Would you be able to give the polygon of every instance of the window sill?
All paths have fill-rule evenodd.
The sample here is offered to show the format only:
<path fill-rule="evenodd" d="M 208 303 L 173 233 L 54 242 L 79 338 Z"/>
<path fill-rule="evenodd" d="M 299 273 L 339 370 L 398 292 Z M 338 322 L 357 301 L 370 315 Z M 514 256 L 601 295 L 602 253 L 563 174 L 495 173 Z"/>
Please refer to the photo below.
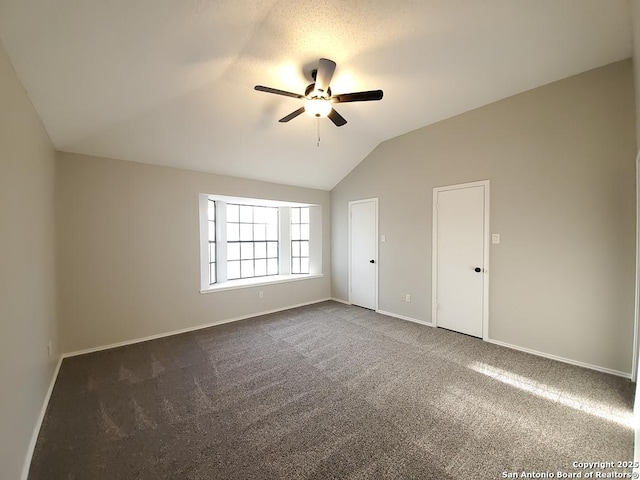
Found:
<path fill-rule="evenodd" d="M 295 275 L 280 275 L 268 277 L 264 277 L 244 279 L 228 281 L 222 284 L 216 284 L 204 289 L 199 290 L 201 294 L 205 294 L 222 291 L 246 288 L 267 285 L 290 282 L 301 281 L 311 279 L 322 278 L 324 274 L 313 274 Z"/>

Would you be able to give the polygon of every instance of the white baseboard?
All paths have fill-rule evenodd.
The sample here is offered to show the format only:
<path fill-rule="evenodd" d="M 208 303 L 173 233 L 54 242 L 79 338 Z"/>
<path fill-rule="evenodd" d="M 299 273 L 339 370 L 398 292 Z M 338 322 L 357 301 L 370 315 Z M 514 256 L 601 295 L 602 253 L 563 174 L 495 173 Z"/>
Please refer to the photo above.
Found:
<path fill-rule="evenodd" d="M 631 379 L 631 373 L 623 372 L 578 361 L 538 351 L 523 347 L 518 346 L 497 340 L 488 338 L 484 341 L 498 345 L 520 351 L 542 357 L 577 366 L 605 373 L 629 379 Z"/>
<path fill-rule="evenodd" d="M 21 480 L 27 480 L 32 459 L 36 444 L 44 419 L 50 398 L 62 363 L 63 357 L 59 356 L 57 364 L 54 370 L 53 375 L 46 394 L 43 403 L 39 416 L 38 416 L 26 454 L 21 476 Z"/>
<path fill-rule="evenodd" d="M 344 300 L 332 297 L 330 300 L 340 303 L 348 305 L 352 305 L 349 302 Z"/>
<path fill-rule="evenodd" d="M 278 312 L 332 300 L 331 298 L 325 298 L 308 302 L 260 312 L 256 312 L 251 314 L 226 319 L 186 328 L 139 338 L 87 349 L 65 353 L 60 356 L 66 358 L 81 355 L 143 342 L 185 333 L 224 324 L 229 323 Z"/>
<path fill-rule="evenodd" d="M 434 327 L 434 325 L 430 322 L 428 322 L 397 314 L 394 313 L 381 310 L 378 310 L 377 313 L 384 315 L 393 317 L 407 321 L 424 325 L 432 327 Z"/>
<path fill-rule="evenodd" d="M 565 363 L 589 369 L 617 376 L 629 379 L 632 379 L 632 374 L 627 372 L 623 372 L 566 358 L 518 346 L 497 340 L 486 338 L 485 341 L 508 348 Z M 382 310 L 378 310 L 377 313 L 424 325 L 432 327 L 437 327 L 433 323 L 424 321 Z M 337 301 L 341 300 L 331 299 Z"/>

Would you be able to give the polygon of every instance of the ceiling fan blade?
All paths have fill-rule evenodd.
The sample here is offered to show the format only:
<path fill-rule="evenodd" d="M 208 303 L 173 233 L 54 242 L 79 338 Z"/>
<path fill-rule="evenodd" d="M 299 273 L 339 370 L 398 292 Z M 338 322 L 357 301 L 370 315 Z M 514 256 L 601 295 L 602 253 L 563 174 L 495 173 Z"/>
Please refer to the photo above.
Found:
<path fill-rule="evenodd" d="M 302 107 L 280 119 L 279 122 L 283 123 L 291 120 L 301 114 L 305 111 L 305 107 Z"/>
<path fill-rule="evenodd" d="M 375 90 L 373 91 L 356 92 L 352 93 L 342 94 L 332 96 L 332 100 L 336 103 L 354 102 L 369 101 L 375 101 L 383 99 L 383 90 Z"/>
<path fill-rule="evenodd" d="M 348 122 L 334 109 L 333 108 L 329 114 L 328 113 L 328 118 L 338 127 L 345 125 Z"/>
<path fill-rule="evenodd" d="M 256 85 L 254 88 L 255 90 L 264 92 L 269 93 L 292 97 L 300 99 L 304 98 L 304 96 L 299 94 L 289 92 L 260 85 Z"/>
<path fill-rule="evenodd" d="M 316 75 L 315 84 L 315 89 L 322 92 L 327 92 L 336 67 L 336 63 L 331 60 L 324 58 L 320 58 Z"/>

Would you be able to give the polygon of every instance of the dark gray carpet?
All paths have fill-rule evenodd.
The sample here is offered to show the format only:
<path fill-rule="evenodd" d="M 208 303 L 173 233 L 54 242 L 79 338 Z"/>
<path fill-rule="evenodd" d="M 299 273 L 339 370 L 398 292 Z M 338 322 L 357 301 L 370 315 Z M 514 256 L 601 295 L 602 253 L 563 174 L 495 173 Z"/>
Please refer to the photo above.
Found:
<path fill-rule="evenodd" d="M 31 466 L 29 479 L 383 479 L 503 479 L 503 472 L 543 472 L 576 471 L 571 463 L 633 459 L 633 434 L 627 423 L 632 415 L 633 385 L 627 380 L 525 354 L 451 332 L 405 322 L 356 307 L 327 302 L 190 333 L 68 359 L 63 362 L 44 421 Z"/>

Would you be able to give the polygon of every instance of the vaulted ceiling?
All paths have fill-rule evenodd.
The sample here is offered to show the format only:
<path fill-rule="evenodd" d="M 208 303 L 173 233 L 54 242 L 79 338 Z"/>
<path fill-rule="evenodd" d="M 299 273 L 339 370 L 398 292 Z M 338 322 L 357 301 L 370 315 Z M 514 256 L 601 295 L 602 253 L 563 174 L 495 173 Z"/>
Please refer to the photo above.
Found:
<path fill-rule="evenodd" d="M 0 39 L 57 149 L 61 150 L 330 190 L 382 141 L 515 94 L 560 79 L 632 56 L 632 44 L 629 7 L 625 0 L 329 0 L 312 2 L 285 0 L 0 0 Z M 376 89 L 385 90 L 381 102 L 347 103 L 335 107 L 349 122 L 338 129 L 327 119 L 317 120 L 303 115 L 285 124 L 277 120 L 301 106 L 301 100 L 258 92 L 252 88 L 257 84 L 303 93 L 320 56 L 334 60 L 338 64 L 331 87 L 334 93 Z"/>

